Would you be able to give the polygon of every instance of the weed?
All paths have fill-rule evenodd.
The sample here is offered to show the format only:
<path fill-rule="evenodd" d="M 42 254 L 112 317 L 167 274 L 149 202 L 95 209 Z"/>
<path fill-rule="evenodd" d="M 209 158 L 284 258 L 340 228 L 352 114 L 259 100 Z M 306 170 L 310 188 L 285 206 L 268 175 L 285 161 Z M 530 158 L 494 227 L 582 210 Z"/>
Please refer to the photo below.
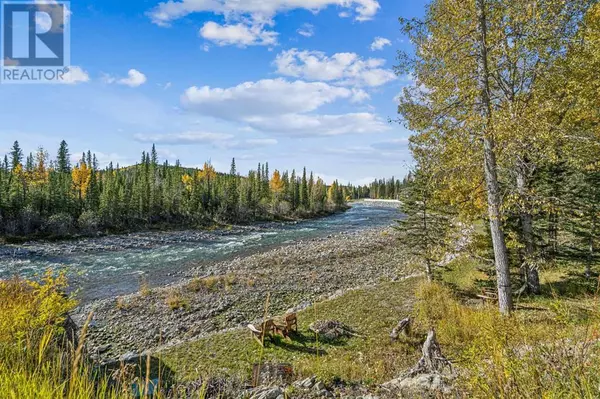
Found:
<path fill-rule="evenodd" d="M 188 301 L 184 299 L 182 295 L 179 291 L 173 290 L 168 293 L 165 299 L 165 303 L 171 310 L 175 310 L 187 308 L 189 305 Z"/>

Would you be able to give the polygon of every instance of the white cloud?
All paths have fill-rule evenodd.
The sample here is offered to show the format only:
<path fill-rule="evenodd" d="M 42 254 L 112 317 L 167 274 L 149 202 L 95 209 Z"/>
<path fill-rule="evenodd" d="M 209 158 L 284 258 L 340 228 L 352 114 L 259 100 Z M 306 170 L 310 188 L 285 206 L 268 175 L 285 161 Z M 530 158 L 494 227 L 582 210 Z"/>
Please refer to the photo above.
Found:
<path fill-rule="evenodd" d="M 349 99 L 364 96 L 358 91 L 354 91 L 344 87 L 333 86 L 323 82 L 288 81 L 281 78 L 277 79 L 267 79 L 254 82 L 246 82 L 230 88 L 192 87 L 186 90 L 181 99 L 182 103 L 186 108 L 195 110 L 203 114 L 231 120 L 243 120 L 251 116 L 266 116 L 293 113 L 304 113 L 313 111 L 323 105 L 331 103 L 339 99 Z"/>
<path fill-rule="evenodd" d="M 306 23 L 304 24 L 303 24 L 301 28 L 297 29 L 297 33 L 305 37 L 312 37 L 314 34 L 314 27 L 312 24 Z"/>
<path fill-rule="evenodd" d="M 141 134 L 139 133 L 134 135 L 134 139 L 139 142 L 146 143 L 150 143 L 170 145 L 204 144 L 213 144 L 226 141 L 231 139 L 235 136 L 228 134 L 196 131 L 186 131 L 186 132 L 167 134 Z"/>
<path fill-rule="evenodd" d="M 381 68 L 386 60 L 373 58 L 363 59 L 355 53 L 337 53 L 329 57 L 322 52 L 316 51 L 300 51 L 296 49 L 290 49 L 279 54 L 274 61 L 278 73 L 286 76 L 299 77 L 310 80 L 331 81 L 336 81 L 341 84 L 377 87 L 396 79 L 394 72 L 390 70 Z"/>
<path fill-rule="evenodd" d="M 128 72 L 128 77 L 119 79 L 113 77 L 109 75 L 104 75 L 104 81 L 110 84 L 115 83 L 123 85 L 126 85 L 130 87 L 138 87 L 142 85 L 147 82 L 147 78 L 144 74 L 139 71 L 135 69 L 130 69 Z"/>
<path fill-rule="evenodd" d="M 229 88 L 191 87 L 183 94 L 181 100 L 184 107 L 198 112 L 206 116 L 210 116 L 243 124 L 245 129 L 272 134 L 281 134 L 299 137 L 370 133 L 384 132 L 390 127 L 375 114 L 366 112 L 332 115 L 312 114 L 321 107 L 341 99 L 353 102 L 362 101 L 369 98 L 368 94 L 361 89 L 336 86 L 321 82 L 288 81 L 280 78 L 272 80 L 268 79 L 255 82 L 248 82 Z"/>
<path fill-rule="evenodd" d="M 377 133 L 389 130 L 389 126 L 375 114 L 369 113 L 347 113 L 349 114 L 332 115 L 288 114 L 272 117 L 254 117 L 246 119 L 249 125 L 255 129 L 276 134 L 280 134 L 300 136 L 304 137 L 309 136 L 332 136 L 348 134 L 356 134 Z"/>
<path fill-rule="evenodd" d="M 172 87 L 172 83 L 171 82 L 167 82 L 164 86 L 163 89 L 166 90 L 167 90 Z"/>
<path fill-rule="evenodd" d="M 213 21 L 209 21 L 204 24 L 199 33 L 202 38 L 213 42 L 220 46 L 231 45 L 236 45 L 242 47 L 258 45 L 267 46 L 276 45 L 278 33 L 273 31 L 265 30 L 265 24 L 253 23 L 250 24 L 243 22 L 235 24 L 228 24 L 220 25 Z"/>
<path fill-rule="evenodd" d="M 329 6 L 337 6 L 345 8 L 344 12 L 354 11 L 356 20 L 363 21 L 372 19 L 380 7 L 379 3 L 375 0 L 253 0 L 169 0 L 161 3 L 147 13 L 153 22 L 161 26 L 167 26 L 173 21 L 184 17 L 192 13 L 209 12 L 220 15 L 224 15 L 229 18 L 238 18 L 242 16 L 251 16 L 254 20 L 269 19 L 278 13 L 296 9 L 305 9 L 315 13 Z"/>
<path fill-rule="evenodd" d="M 130 69 L 128 73 L 128 77 L 118 80 L 117 83 L 131 87 L 137 87 L 145 83 L 146 83 L 147 79 L 145 75 L 142 73 L 134 69 Z"/>
<path fill-rule="evenodd" d="M 278 141 L 275 139 L 246 139 L 246 140 L 226 142 L 221 145 L 222 148 L 231 149 L 245 150 L 261 148 L 271 146 L 278 144 Z"/>
<path fill-rule="evenodd" d="M 366 92 L 364 90 L 358 89 L 353 88 L 352 91 L 353 94 L 351 98 L 351 102 L 356 103 L 360 103 L 370 99 L 370 95 Z"/>
<path fill-rule="evenodd" d="M 218 148 L 225 149 L 244 150 L 261 148 L 276 145 L 278 141 L 272 138 L 259 138 L 241 140 L 237 139 L 232 134 L 197 131 L 184 131 L 186 132 L 163 134 L 135 134 L 134 139 L 139 142 L 167 145 L 210 145 Z M 162 150 L 164 155 L 169 153 L 168 159 L 173 159 L 177 157 L 168 150 Z"/>
<path fill-rule="evenodd" d="M 63 75 L 62 83 L 67 84 L 71 84 L 84 83 L 90 80 L 88 73 L 81 68 L 77 66 L 70 66 L 68 72 Z"/>
<path fill-rule="evenodd" d="M 381 50 L 386 46 L 391 46 L 392 43 L 389 39 L 381 37 L 376 37 L 372 43 L 370 47 L 371 51 Z"/>

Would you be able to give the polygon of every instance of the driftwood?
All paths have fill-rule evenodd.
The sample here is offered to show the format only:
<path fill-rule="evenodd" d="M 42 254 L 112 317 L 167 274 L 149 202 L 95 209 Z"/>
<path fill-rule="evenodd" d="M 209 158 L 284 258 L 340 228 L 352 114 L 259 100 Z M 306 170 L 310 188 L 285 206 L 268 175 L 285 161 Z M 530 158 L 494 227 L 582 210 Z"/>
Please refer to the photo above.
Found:
<path fill-rule="evenodd" d="M 410 378 L 420 374 L 437 373 L 442 372 L 445 367 L 449 367 L 452 373 L 452 366 L 449 360 L 443 356 L 440 346 L 436 338 L 435 330 L 432 328 L 428 334 L 422 349 L 422 356 L 415 367 L 414 367 L 405 374 L 404 378 Z"/>
<path fill-rule="evenodd" d="M 411 327 L 411 322 L 412 322 L 410 317 L 408 317 L 398 322 L 397 326 L 393 328 L 390 334 L 391 341 L 394 342 L 398 340 L 400 335 L 408 336 L 410 335 Z"/>

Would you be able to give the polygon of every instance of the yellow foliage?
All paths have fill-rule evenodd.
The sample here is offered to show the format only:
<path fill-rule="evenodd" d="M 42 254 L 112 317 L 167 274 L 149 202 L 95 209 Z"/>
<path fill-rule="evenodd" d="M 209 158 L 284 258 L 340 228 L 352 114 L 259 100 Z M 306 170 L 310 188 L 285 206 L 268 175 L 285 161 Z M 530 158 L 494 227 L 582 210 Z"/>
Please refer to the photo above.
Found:
<path fill-rule="evenodd" d="M 277 170 L 275 170 L 271 179 L 270 183 L 270 187 L 273 193 L 280 193 L 283 189 L 283 182 L 281 178 L 280 172 Z"/>
<path fill-rule="evenodd" d="M 91 176 L 91 169 L 87 166 L 85 161 L 82 160 L 79 164 L 74 167 L 72 171 L 72 176 L 73 186 L 75 190 L 78 194 L 80 199 L 85 198 L 88 186 L 90 182 Z"/>
<path fill-rule="evenodd" d="M 205 180 L 209 181 L 213 180 L 216 176 L 216 172 L 211 163 L 205 162 L 203 166 L 203 169 L 200 170 L 197 175 L 200 180 Z"/>
<path fill-rule="evenodd" d="M 50 270 L 40 282 L 25 281 L 18 279 L 0 281 L 0 296 L 2 304 L 0 308 L 0 346 L 28 338 L 30 334 L 36 334 L 47 328 L 60 332 L 66 313 L 74 308 L 77 303 L 71 298 L 67 297 L 63 294 L 67 287 L 66 277 L 61 274 L 54 278 Z"/>
<path fill-rule="evenodd" d="M 192 191 L 192 188 L 193 178 L 187 174 L 186 174 L 182 176 L 182 183 L 183 183 L 186 190 L 188 191 Z"/>

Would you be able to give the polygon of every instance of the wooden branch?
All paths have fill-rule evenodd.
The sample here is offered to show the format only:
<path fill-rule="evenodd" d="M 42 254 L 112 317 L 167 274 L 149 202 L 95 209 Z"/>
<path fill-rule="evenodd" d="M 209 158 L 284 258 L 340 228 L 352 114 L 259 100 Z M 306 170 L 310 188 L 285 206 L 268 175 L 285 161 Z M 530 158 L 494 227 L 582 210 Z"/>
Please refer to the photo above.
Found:
<path fill-rule="evenodd" d="M 391 341 L 394 342 L 398 340 L 400 335 L 409 336 L 410 334 L 411 327 L 412 321 L 410 317 L 408 317 L 398 322 L 397 326 L 393 328 L 393 329 L 390 334 Z"/>

